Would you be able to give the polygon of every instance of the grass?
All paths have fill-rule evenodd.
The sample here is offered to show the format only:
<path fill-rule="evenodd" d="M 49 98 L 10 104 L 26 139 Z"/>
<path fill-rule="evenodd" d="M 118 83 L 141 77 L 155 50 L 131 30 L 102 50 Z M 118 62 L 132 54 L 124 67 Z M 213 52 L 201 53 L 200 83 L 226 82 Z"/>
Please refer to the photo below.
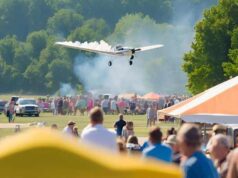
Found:
<path fill-rule="evenodd" d="M 50 113 L 42 113 L 41 112 L 40 117 L 15 117 L 15 123 L 19 123 L 40 122 L 46 122 L 47 126 L 52 126 L 50 125 L 54 123 L 57 124 L 59 129 L 62 130 L 66 125 L 69 120 L 76 122 L 80 133 L 84 127 L 89 123 L 89 120 L 87 116 L 78 116 L 80 115 L 74 116 L 54 116 Z M 149 130 L 150 129 L 146 127 L 146 117 L 143 115 L 137 115 L 133 116 L 129 115 L 126 115 L 125 118 L 126 121 L 133 121 L 134 123 L 135 132 L 136 136 L 145 137 L 147 136 Z M 106 115 L 104 119 L 104 125 L 108 128 L 113 128 L 113 124 L 117 119 L 117 115 Z M 174 123 L 157 123 L 157 124 L 163 131 L 165 133 L 167 129 L 173 127 L 178 128 L 178 124 Z M 0 138 L 10 135 L 14 134 L 14 129 L 0 129 Z M 6 116 L 2 114 L 1 116 L 0 114 L 0 123 L 7 123 L 8 121 Z"/>

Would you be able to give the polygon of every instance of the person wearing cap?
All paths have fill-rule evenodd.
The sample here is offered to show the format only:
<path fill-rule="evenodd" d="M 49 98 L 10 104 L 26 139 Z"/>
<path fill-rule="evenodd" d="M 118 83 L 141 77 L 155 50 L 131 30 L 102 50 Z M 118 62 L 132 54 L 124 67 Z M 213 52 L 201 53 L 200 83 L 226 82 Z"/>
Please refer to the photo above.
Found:
<path fill-rule="evenodd" d="M 103 119 L 104 121 L 103 115 L 103 111 L 98 107 L 94 107 L 94 108 L 90 110 L 89 116 L 90 120 L 90 124 L 84 128 L 81 134 L 81 138 L 82 142 L 94 147 L 97 148 L 97 147 L 106 149 L 113 152 L 117 152 L 118 151 L 117 147 L 116 138 L 116 133 L 110 131 L 103 126 Z"/>
<path fill-rule="evenodd" d="M 74 134 L 73 133 L 73 129 L 76 123 L 72 121 L 69 121 L 67 125 L 63 130 L 63 133 L 73 136 Z"/>
<path fill-rule="evenodd" d="M 226 135 L 226 132 L 227 128 L 226 127 L 222 125 L 216 124 L 215 126 L 214 124 L 212 131 L 213 129 L 213 134 L 215 135 L 219 134 L 223 134 Z"/>
<path fill-rule="evenodd" d="M 176 137 L 176 135 L 170 135 L 164 143 L 168 145 L 172 148 L 173 151 L 172 162 L 179 165 L 181 161 L 181 156 L 177 142 Z"/>

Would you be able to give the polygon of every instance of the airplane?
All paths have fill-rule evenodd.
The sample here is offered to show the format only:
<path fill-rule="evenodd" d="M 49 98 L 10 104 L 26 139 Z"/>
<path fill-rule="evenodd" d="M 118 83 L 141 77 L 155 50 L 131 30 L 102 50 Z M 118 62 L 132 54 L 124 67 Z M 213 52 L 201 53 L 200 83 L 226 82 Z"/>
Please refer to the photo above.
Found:
<path fill-rule="evenodd" d="M 114 48 L 113 48 L 105 42 L 104 41 L 100 41 L 100 43 L 96 42 L 86 43 L 88 42 L 81 43 L 77 41 L 76 42 L 66 41 L 64 42 L 57 42 L 54 44 L 69 48 L 78 49 L 85 51 L 103 54 L 109 55 L 120 56 L 130 56 L 129 61 L 129 65 L 132 65 L 133 63 L 134 56 L 136 52 L 140 52 L 154 49 L 163 47 L 163 45 L 161 44 L 154 45 L 136 48 L 129 47 L 125 47 L 121 45 L 118 45 Z M 112 66 L 112 61 L 109 61 L 107 65 Z"/>

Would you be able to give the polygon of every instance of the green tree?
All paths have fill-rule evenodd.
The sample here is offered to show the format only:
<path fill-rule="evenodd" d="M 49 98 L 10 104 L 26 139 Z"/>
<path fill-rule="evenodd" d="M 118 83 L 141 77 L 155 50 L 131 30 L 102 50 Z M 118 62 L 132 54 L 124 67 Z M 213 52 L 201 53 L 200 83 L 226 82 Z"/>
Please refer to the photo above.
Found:
<path fill-rule="evenodd" d="M 19 45 L 15 50 L 15 53 L 13 63 L 13 65 L 19 73 L 24 73 L 26 69 L 31 62 L 32 61 L 31 58 L 31 49 L 28 45 L 24 44 Z"/>
<path fill-rule="evenodd" d="M 29 23 L 29 30 L 30 32 L 34 31 L 38 31 L 44 29 L 47 25 L 48 18 L 52 16 L 54 13 L 53 9 L 52 8 L 49 4 L 50 1 L 48 0 L 27 0 L 28 5 Z"/>
<path fill-rule="evenodd" d="M 69 35 L 68 39 L 72 40 L 73 41 L 78 41 L 82 42 L 87 41 L 95 41 L 100 40 L 104 38 L 109 34 L 109 28 L 105 20 L 101 19 L 92 19 L 85 21 L 85 22 L 81 27 L 77 28 Z"/>
<path fill-rule="evenodd" d="M 229 57 L 230 61 L 224 63 L 223 65 L 225 73 L 226 76 L 228 77 L 237 76 L 238 74 L 238 27 L 237 27 L 233 30 L 231 38 L 231 49 L 229 51 Z"/>
<path fill-rule="evenodd" d="M 220 0 L 218 5 L 213 7 L 210 9 L 205 11 L 203 19 L 197 24 L 195 29 L 196 31 L 195 40 L 192 45 L 192 50 L 184 55 L 184 63 L 183 67 L 184 71 L 188 74 L 188 86 L 189 90 L 193 93 L 198 93 L 219 83 L 229 78 L 227 74 L 230 65 L 231 57 L 233 58 L 233 54 L 229 54 L 232 44 L 231 45 L 233 30 L 237 27 L 238 21 L 238 7 L 237 0 L 232 0 L 226 1 Z"/>
<path fill-rule="evenodd" d="M 82 11 L 82 15 L 85 17 L 90 18 L 101 18 L 105 20 L 112 28 L 114 25 L 120 18 L 125 12 L 121 3 L 121 0 L 100 0 L 100 2 L 96 0 L 88 0 L 86 1 L 81 1 L 80 4 L 81 8 L 79 9 Z"/>
<path fill-rule="evenodd" d="M 60 34 L 66 37 L 68 36 L 70 32 L 76 28 L 81 26 L 83 22 L 83 16 L 74 12 L 74 11 L 67 9 L 64 9 L 57 11 L 53 17 L 49 18 L 48 23 L 48 31 L 52 34 Z"/>
<path fill-rule="evenodd" d="M 46 48 L 48 37 L 48 33 L 47 35 L 46 31 L 42 30 L 40 31 L 36 31 L 31 33 L 27 36 L 27 40 L 26 41 L 32 48 L 32 57 L 34 58 L 38 58 L 41 52 L 44 48 Z"/>
<path fill-rule="evenodd" d="M 54 91 L 55 91 L 60 88 L 60 82 L 67 83 L 71 82 L 71 67 L 70 62 L 65 60 L 56 59 L 50 63 L 49 68 L 49 72 L 45 75 L 47 81 L 46 85 L 49 90 Z"/>
<path fill-rule="evenodd" d="M 29 29 L 28 10 L 28 6 L 26 1 L 22 0 L 1 0 L 0 3 L 0 18 L 1 16 L 0 25 L 0 37 L 2 38 L 6 36 L 7 35 L 15 35 L 20 39 L 24 39 L 28 33 Z"/>
<path fill-rule="evenodd" d="M 6 64 L 10 65 L 13 64 L 14 54 L 15 56 L 15 50 L 19 45 L 18 41 L 16 40 L 16 36 L 8 36 L 4 38 L 5 39 L 0 40 L 0 53 L 1 57 L 6 63 Z"/>

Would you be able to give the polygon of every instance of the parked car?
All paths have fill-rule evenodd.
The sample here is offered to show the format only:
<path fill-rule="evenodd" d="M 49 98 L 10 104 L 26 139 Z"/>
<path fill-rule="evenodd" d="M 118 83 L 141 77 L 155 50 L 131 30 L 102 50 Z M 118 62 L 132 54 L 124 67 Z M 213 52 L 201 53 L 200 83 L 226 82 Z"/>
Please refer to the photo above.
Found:
<path fill-rule="evenodd" d="M 39 117 L 40 111 L 40 110 L 37 104 L 35 99 L 27 98 L 19 98 L 16 103 L 15 110 L 16 116 L 21 116 L 28 115 L 32 116 L 33 115 L 37 117 Z"/>
<path fill-rule="evenodd" d="M 7 104 L 7 101 L 3 100 L 0 100 L 0 113 L 3 113 L 5 109 L 5 105 Z"/>

